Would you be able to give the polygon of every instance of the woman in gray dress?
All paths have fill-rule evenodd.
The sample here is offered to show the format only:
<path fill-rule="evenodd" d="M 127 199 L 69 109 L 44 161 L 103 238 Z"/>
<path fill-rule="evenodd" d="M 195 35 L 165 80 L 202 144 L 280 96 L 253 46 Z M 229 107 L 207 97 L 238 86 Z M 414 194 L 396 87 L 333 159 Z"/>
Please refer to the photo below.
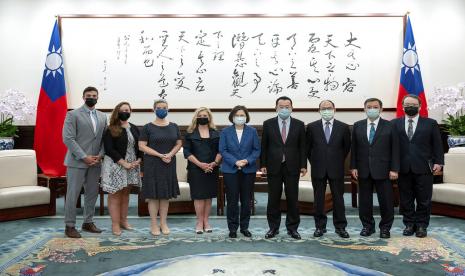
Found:
<path fill-rule="evenodd" d="M 121 236 L 121 228 L 127 230 L 131 230 L 132 228 L 127 219 L 130 189 L 129 185 L 134 185 L 140 187 L 141 183 L 140 174 L 140 166 L 142 155 L 138 146 L 139 132 L 136 126 L 128 122 L 131 112 L 130 104 L 126 102 L 120 102 L 114 109 L 111 115 L 110 124 L 103 137 L 105 151 L 105 155 L 102 167 L 101 184 L 102 190 L 108 193 L 108 207 L 112 222 L 112 231 L 114 235 Z"/>
<path fill-rule="evenodd" d="M 162 233 L 166 235 L 170 233 L 167 223 L 167 216 L 169 204 L 169 199 L 177 197 L 180 193 L 177 179 L 176 168 L 176 154 L 180 149 L 182 145 L 181 137 L 178 126 L 174 123 L 168 121 L 166 118 L 168 114 L 168 104 L 166 100 L 161 99 L 155 101 L 153 106 L 156 118 L 153 122 L 149 123 L 144 126 L 139 139 L 139 149 L 145 153 L 144 157 L 142 195 L 148 203 L 149 212 L 151 217 L 151 231 L 152 235 L 156 236 L 160 235 L 160 228 Z M 158 225 L 157 218 L 158 212 L 160 215 L 160 226 Z"/>

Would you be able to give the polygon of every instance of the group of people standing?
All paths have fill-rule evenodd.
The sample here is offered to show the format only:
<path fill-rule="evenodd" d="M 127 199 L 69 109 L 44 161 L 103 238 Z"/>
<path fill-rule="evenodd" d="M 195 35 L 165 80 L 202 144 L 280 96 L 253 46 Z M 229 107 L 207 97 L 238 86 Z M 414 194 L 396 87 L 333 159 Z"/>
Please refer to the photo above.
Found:
<path fill-rule="evenodd" d="M 230 238 L 236 238 L 238 229 L 245 237 L 252 237 L 249 226 L 253 188 L 257 170 L 266 175 L 268 184 L 267 218 L 269 230 L 264 237 L 268 239 L 278 235 L 281 221 L 280 200 L 284 188 L 287 204 L 287 211 L 285 224 L 289 237 L 301 239 L 298 229 L 300 222 L 298 206 L 299 179 L 307 174 L 307 159 L 311 165 L 311 177 L 314 193 L 315 223 L 314 237 L 322 237 L 326 232 L 327 218 L 324 207 L 326 190 L 328 183 L 332 193 L 335 232 L 342 238 L 349 238 L 343 197 L 344 191 L 345 161 L 351 151 L 350 166 L 352 177 L 358 180 L 360 204 L 359 215 L 363 227 L 359 235 L 369 236 L 377 231 L 373 214 L 373 188 L 376 188 L 381 211 L 380 238 L 389 238 L 394 216 L 392 180 L 398 180 L 405 236 L 426 237 L 431 209 L 433 173 L 441 170 L 444 160 L 440 133 L 436 121 L 417 115 L 422 102 L 416 95 L 407 95 L 402 102 L 406 116 L 392 121 L 381 118 L 382 101 L 373 97 L 365 101 L 364 107 L 367 118 L 355 123 L 351 132 L 348 125 L 335 119 L 336 104 L 327 99 L 319 104 L 320 119 L 307 125 L 291 116 L 293 104 L 289 97 L 284 96 L 277 98 L 275 106 L 278 115 L 263 122 L 263 134 L 260 140 L 256 129 L 248 125 L 250 115 L 245 105 L 232 108 L 228 118 L 232 125 L 219 132 L 215 126 L 211 111 L 204 107 L 196 109 L 183 141 L 178 126 L 167 120 L 168 104 L 166 100 L 156 100 L 153 106 L 155 120 L 145 125 L 140 132 L 136 126 L 128 122 L 131 115 L 131 105 L 126 102 L 119 103 L 112 112 L 108 128 L 105 114 L 94 109 L 99 94 L 95 87 L 87 87 L 83 93 L 84 106 L 67 113 L 63 131 L 63 140 L 68 149 L 65 161 L 68 187 L 65 208 L 65 235 L 72 238 L 79 238 L 80 234 L 76 229 L 76 202 L 83 187 L 85 195 L 83 230 L 94 233 L 102 232 L 92 220 L 99 187 L 98 179 L 103 190 L 109 193 L 108 207 L 112 221 L 112 233 L 121 236 L 121 231 L 133 229 L 127 219 L 130 186 L 141 186 L 141 193 L 147 202 L 151 220 L 151 235 L 170 234 L 167 222 L 169 200 L 180 195 L 176 172 L 176 153 L 182 148 L 187 161 L 188 180 L 197 218 L 195 233 L 213 232 L 208 220 L 213 198 L 217 197 L 217 186 L 220 170 L 224 178 L 227 206 L 227 221 Z M 141 180 L 141 163 L 143 159 L 143 176 Z"/>

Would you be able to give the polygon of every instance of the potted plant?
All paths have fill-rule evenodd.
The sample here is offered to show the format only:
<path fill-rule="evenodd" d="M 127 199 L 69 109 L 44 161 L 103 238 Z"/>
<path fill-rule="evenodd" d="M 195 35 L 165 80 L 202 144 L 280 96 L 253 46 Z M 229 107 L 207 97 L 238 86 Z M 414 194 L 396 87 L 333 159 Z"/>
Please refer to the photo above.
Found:
<path fill-rule="evenodd" d="M 0 96 L 0 150 L 4 150 L 13 149 L 14 145 L 13 137 L 17 137 L 17 126 L 13 123 L 21 121 L 25 121 L 29 118 L 34 115 L 36 109 L 34 105 L 25 97 L 24 93 L 11 89 L 10 89 Z"/>
<path fill-rule="evenodd" d="M 461 83 L 455 86 L 450 86 L 438 88 L 435 89 L 433 97 L 431 98 L 432 102 L 430 109 L 442 108 L 443 112 L 446 117 L 443 121 L 445 125 L 445 128 L 449 134 L 447 142 L 448 142 L 449 147 L 465 146 L 465 97 L 464 93 L 465 83 Z"/>

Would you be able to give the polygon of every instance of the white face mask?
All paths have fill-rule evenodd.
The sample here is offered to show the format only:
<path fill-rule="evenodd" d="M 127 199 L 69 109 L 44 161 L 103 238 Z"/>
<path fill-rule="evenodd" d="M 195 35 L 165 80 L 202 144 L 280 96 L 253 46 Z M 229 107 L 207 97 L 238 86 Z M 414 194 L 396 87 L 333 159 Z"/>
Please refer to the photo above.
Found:
<path fill-rule="evenodd" d="M 245 124 L 246 122 L 246 117 L 242 116 L 234 116 L 233 121 L 235 125 L 241 126 Z"/>
<path fill-rule="evenodd" d="M 373 120 L 377 119 L 380 115 L 380 109 L 376 108 L 368 108 L 366 111 L 367 116 L 368 118 Z"/>

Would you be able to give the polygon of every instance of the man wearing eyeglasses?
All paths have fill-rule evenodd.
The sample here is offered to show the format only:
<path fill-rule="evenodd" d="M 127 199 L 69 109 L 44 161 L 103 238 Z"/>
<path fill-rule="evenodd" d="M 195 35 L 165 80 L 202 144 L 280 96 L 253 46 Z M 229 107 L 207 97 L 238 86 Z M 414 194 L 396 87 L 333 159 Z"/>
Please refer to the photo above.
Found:
<path fill-rule="evenodd" d="M 415 95 L 409 94 L 403 98 L 402 103 L 403 109 L 405 113 L 405 117 L 397 118 L 392 121 L 399 137 L 400 159 L 400 171 L 398 181 L 400 196 L 400 211 L 403 216 L 403 223 L 406 226 L 402 234 L 409 237 L 416 233 L 416 237 L 423 238 L 427 236 L 427 228 L 430 220 L 433 177 L 434 173 L 440 171 L 444 162 L 444 156 L 442 143 L 438 124 L 434 119 L 419 117 L 419 111 L 421 107 L 421 101 L 419 97 Z"/>

